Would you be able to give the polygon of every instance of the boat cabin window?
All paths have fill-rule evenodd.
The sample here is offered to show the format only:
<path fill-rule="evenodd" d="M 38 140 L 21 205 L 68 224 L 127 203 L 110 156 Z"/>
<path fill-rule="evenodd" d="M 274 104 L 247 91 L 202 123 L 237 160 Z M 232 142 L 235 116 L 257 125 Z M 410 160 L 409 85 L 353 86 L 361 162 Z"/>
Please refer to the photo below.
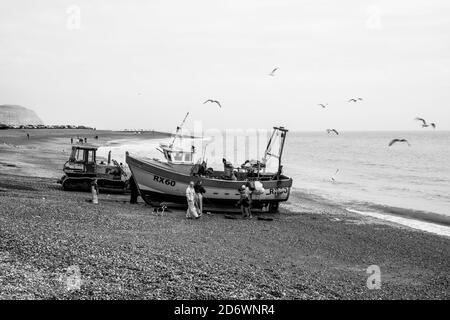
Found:
<path fill-rule="evenodd" d="M 172 161 L 172 157 L 170 152 L 166 151 L 164 151 L 166 158 L 168 161 Z"/>
<path fill-rule="evenodd" d="M 166 158 L 169 162 L 176 162 L 181 163 L 185 162 L 190 163 L 193 161 L 193 155 L 191 152 L 175 151 L 172 152 L 168 151 L 164 151 Z"/>
<path fill-rule="evenodd" d="M 175 152 L 174 155 L 174 161 L 183 161 L 183 153 L 181 152 Z"/>

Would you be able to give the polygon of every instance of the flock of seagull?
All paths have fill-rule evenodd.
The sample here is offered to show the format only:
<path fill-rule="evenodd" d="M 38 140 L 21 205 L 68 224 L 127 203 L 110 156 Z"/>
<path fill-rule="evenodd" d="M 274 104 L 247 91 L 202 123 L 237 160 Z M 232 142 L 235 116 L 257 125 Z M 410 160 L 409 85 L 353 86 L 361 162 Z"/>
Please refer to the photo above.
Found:
<path fill-rule="evenodd" d="M 431 126 L 434 130 L 436 128 L 436 124 L 434 123 L 430 123 L 428 124 L 425 119 L 417 117 L 413 120 L 416 120 L 422 122 L 422 128 L 426 128 Z M 409 140 L 403 139 L 397 139 L 399 138 L 391 140 L 389 144 L 388 145 L 389 147 L 398 142 L 407 143 L 409 147 L 410 146 L 412 145 L 407 141 Z"/>
<path fill-rule="evenodd" d="M 422 123 L 421 127 L 424 128 L 431 127 L 434 129 L 436 128 L 436 124 L 433 122 L 428 123 L 424 118 L 417 117 L 413 120 L 419 121 Z M 408 146 L 412 146 L 407 139 L 401 138 L 394 138 L 388 144 L 388 148 L 397 143 L 406 143 Z M 350 98 L 347 102 L 350 103 L 357 103 L 365 100 L 361 97 Z M 207 99 L 203 104 L 210 103 L 217 104 L 220 108 L 222 107 L 221 103 L 217 100 L 212 99 Z M 326 131 L 329 134 L 339 135 L 339 132 L 335 128 L 326 129 Z M 275 67 L 268 75 L 274 77 L 276 73 L 279 68 Z M 339 172 L 338 168 L 331 179 L 332 183 L 336 182 L 336 176 Z M 320 103 L 317 105 L 324 109 L 328 108 L 328 103 Z"/>
<path fill-rule="evenodd" d="M 428 123 L 425 119 L 418 117 L 417 117 L 413 120 L 416 120 L 422 122 L 422 128 L 432 127 L 434 129 L 436 128 L 436 124 L 433 122 Z M 391 140 L 388 145 L 389 147 L 398 142 L 407 143 L 409 147 L 410 146 L 411 146 L 409 142 L 406 139 L 402 138 L 397 138 Z M 352 98 L 347 101 L 350 103 L 355 103 L 361 101 L 363 101 L 363 98 L 359 97 L 355 98 Z M 332 128 L 334 129 L 326 129 L 327 134 L 332 134 L 339 135 L 339 133 L 336 129 Z M 325 103 L 320 103 L 317 105 L 325 109 L 328 105 L 328 103 L 324 104 Z"/>
<path fill-rule="evenodd" d="M 349 103 L 356 103 L 364 100 L 362 99 L 364 98 L 358 97 L 354 98 L 352 98 L 347 101 Z M 333 129 L 326 129 L 326 131 L 328 134 L 332 134 L 339 135 L 339 133 L 336 129 L 332 128 Z M 320 103 L 317 105 L 325 109 L 328 105 L 328 103 L 324 104 L 322 103 Z"/>
<path fill-rule="evenodd" d="M 418 117 L 417 117 L 413 120 L 416 120 L 422 122 L 422 128 L 432 127 L 434 129 L 436 128 L 436 124 L 433 122 L 428 123 L 425 119 Z M 389 147 L 393 145 L 398 142 L 401 143 L 407 143 L 409 147 L 410 146 L 411 146 L 409 142 L 405 139 L 403 138 L 395 138 L 390 141 L 388 145 Z M 221 109 L 222 106 L 221 103 L 217 100 L 212 99 L 208 99 L 202 104 L 211 103 L 218 105 Z M 357 103 L 363 101 L 363 98 L 359 97 L 353 97 L 355 98 L 351 98 L 346 102 L 351 103 Z M 339 133 L 336 129 L 332 128 L 328 129 L 325 131 L 329 134 L 339 135 Z M 274 77 L 279 67 L 275 67 L 268 75 L 272 77 Z M 324 109 L 328 108 L 328 103 L 320 103 L 317 105 Z"/>

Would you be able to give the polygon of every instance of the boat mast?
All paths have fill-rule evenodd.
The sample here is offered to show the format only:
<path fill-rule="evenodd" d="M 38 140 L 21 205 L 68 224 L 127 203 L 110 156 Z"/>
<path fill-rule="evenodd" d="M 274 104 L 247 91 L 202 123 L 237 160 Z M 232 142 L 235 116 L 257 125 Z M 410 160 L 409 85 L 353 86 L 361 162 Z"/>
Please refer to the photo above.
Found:
<path fill-rule="evenodd" d="M 289 131 L 283 127 L 273 127 L 274 130 L 271 136 L 267 145 L 266 151 L 263 159 L 263 163 L 266 164 L 267 160 L 267 156 L 271 156 L 277 158 L 278 158 L 278 168 L 276 176 L 278 180 L 279 179 L 281 175 L 282 169 L 281 160 L 284 147 L 285 137 L 286 139 L 286 133 Z M 280 139 L 280 147 L 278 153 L 279 154 L 272 154 L 271 151 L 272 144 L 275 136 L 278 131 L 281 131 Z"/>
<path fill-rule="evenodd" d="M 279 179 L 281 174 L 282 170 L 281 160 L 284 147 L 285 140 L 286 138 L 286 133 L 289 131 L 283 127 L 274 127 L 275 130 L 277 130 L 281 131 L 281 138 L 279 154 L 278 159 L 279 160 L 278 165 L 277 179 Z"/>
<path fill-rule="evenodd" d="M 179 127 L 178 125 L 177 128 L 174 138 L 173 139 L 173 140 L 169 146 L 171 148 L 172 148 L 175 141 L 178 136 L 179 131 L 183 128 L 182 127 L 184 124 L 189 114 L 189 113 L 188 111 L 182 122 Z"/>

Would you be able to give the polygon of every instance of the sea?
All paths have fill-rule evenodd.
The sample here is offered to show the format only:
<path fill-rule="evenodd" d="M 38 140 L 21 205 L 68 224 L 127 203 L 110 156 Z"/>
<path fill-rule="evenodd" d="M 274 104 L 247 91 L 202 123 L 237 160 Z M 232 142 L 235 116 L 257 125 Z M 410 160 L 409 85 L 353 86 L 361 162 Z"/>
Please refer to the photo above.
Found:
<path fill-rule="evenodd" d="M 450 131 L 428 130 L 419 131 L 371 132 L 342 132 L 338 135 L 321 132 L 288 132 L 286 138 L 282 156 L 283 173 L 293 178 L 293 186 L 288 206 L 293 209 L 306 199 L 325 202 L 339 206 L 351 212 L 378 218 L 439 234 L 450 236 Z M 270 134 L 265 132 L 257 137 L 253 136 L 249 138 L 241 132 L 235 136 L 231 134 L 212 137 L 205 136 L 201 139 L 182 139 L 180 146 L 195 144 L 200 158 L 207 161 L 209 166 L 218 169 L 222 168 L 222 158 L 226 158 L 238 167 L 248 158 L 261 159 Z M 162 158 L 162 154 L 155 149 L 162 142 L 168 142 L 168 138 L 160 140 L 117 140 L 99 150 L 104 156 L 111 149 L 114 157 L 123 162 L 125 150 L 138 156 L 153 158 Z M 409 144 L 400 142 L 388 147 L 389 142 L 394 138 L 407 139 Z M 278 163 L 277 158 L 271 158 L 269 169 L 276 170 Z M 278 151 L 278 146 L 274 146 L 271 151 Z"/>

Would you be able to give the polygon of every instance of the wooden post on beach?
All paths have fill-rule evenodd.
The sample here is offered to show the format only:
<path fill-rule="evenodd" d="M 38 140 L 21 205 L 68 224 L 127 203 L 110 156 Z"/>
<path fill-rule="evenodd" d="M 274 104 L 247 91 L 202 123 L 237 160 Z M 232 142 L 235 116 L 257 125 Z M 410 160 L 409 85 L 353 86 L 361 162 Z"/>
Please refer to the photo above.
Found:
<path fill-rule="evenodd" d="M 92 201 L 93 204 L 98 204 L 98 188 L 97 181 L 98 180 L 94 179 L 91 185 Z"/>

